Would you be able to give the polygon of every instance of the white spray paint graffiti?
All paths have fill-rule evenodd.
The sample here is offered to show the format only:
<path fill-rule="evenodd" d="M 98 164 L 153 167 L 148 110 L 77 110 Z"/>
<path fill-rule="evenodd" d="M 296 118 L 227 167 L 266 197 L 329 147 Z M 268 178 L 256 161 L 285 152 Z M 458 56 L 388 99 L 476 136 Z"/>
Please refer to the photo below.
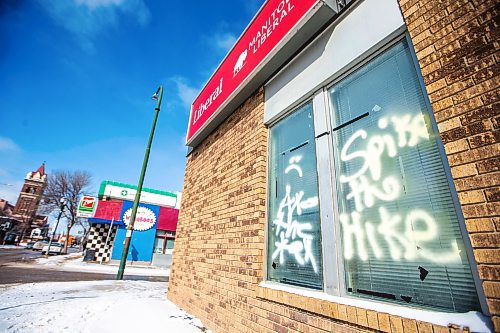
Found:
<path fill-rule="evenodd" d="M 300 222 L 293 218 L 295 214 L 301 217 L 303 210 L 311 209 L 318 206 L 319 201 L 317 196 L 304 199 L 304 191 L 300 191 L 292 194 L 291 185 L 286 185 L 284 198 L 281 200 L 276 217 L 273 221 L 273 224 L 276 228 L 276 235 L 278 238 L 275 244 L 276 248 L 272 256 L 273 261 L 279 257 L 279 261 L 282 266 L 287 259 L 285 254 L 290 253 L 297 264 L 302 266 L 306 264 L 310 263 L 315 273 L 318 273 L 318 265 L 312 251 L 312 246 L 314 238 L 309 232 L 312 230 L 312 224 L 308 222 Z M 289 164 L 285 170 L 285 174 L 289 174 L 292 171 L 296 171 L 299 177 L 303 178 L 303 173 L 302 169 L 298 163 L 302 160 L 302 156 L 297 155 L 290 158 Z"/>
<path fill-rule="evenodd" d="M 429 138 L 423 115 L 419 114 L 415 116 L 408 115 L 379 118 L 378 125 L 383 134 L 370 135 L 364 130 L 358 130 L 347 140 L 340 153 L 341 162 L 348 162 L 357 159 L 361 162 L 361 167 L 348 175 L 342 174 L 339 178 L 340 182 L 349 184 L 350 192 L 345 195 L 345 200 L 353 200 L 355 210 L 348 213 L 340 213 L 340 222 L 342 226 L 344 246 L 344 257 L 348 260 L 353 259 L 356 255 L 363 261 L 370 259 L 366 242 L 377 259 L 383 258 L 385 254 L 381 245 L 381 241 L 385 241 L 390 257 L 394 260 L 415 260 L 419 258 L 423 258 L 435 263 L 448 263 L 461 261 L 460 253 L 456 241 L 451 245 L 452 250 L 448 253 L 437 253 L 425 248 L 426 243 L 436 239 L 439 234 L 438 226 L 432 215 L 421 209 L 410 210 L 405 217 L 391 213 L 382 203 L 395 201 L 400 197 L 402 186 L 395 175 L 386 175 L 382 178 L 383 166 L 383 158 L 395 158 L 398 152 L 398 148 L 413 147 L 423 140 L 428 140 Z M 366 208 L 374 207 L 378 207 L 378 216 L 371 216 L 364 219 L 363 213 Z M 366 141 L 365 148 L 351 151 L 352 145 L 357 147 Z M 376 106 L 373 111 L 381 111 L 380 107 Z M 404 231 L 400 233 L 402 223 Z M 380 222 L 371 219 L 378 218 Z M 389 132 L 394 131 L 393 135 Z"/>

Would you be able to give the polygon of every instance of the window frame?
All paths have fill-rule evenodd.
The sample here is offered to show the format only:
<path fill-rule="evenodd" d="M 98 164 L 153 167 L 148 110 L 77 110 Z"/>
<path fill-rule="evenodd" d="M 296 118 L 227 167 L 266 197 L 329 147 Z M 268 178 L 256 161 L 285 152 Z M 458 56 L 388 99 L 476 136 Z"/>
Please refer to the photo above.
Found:
<path fill-rule="evenodd" d="M 266 220 L 264 234 L 264 263 L 263 267 L 264 275 L 264 280 L 269 282 L 281 284 L 304 290 L 312 290 L 321 292 L 324 290 L 325 272 L 325 268 L 323 265 L 323 257 L 325 248 L 323 244 L 323 229 L 324 225 L 321 210 L 321 201 L 318 203 L 320 219 L 320 227 L 321 251 L 322 289 L 316 289 L 290 284 L 284 284 L 280 282 L 273 281 L 269 279 L 268 262 L 270 255 L 268 255 L 269 247 L 269 227 L 270 223 L 269 219 L 270 207 L 270 197 L 271 193 L 270 188 L 274 183 L 270 176 L 271 167 L 270 166 L 271 161 L 269 157 L 271 148 L 271 129 L 282 121 L 300 110 L 308 104 L 310 104 L 313 117 L 312 121 L 313 125 L 314 139 L 316 139 L 316 132 L 314 102 L 311 95 L 303 97 L 293 108 L 289 108 L 288 111 L 284 112 L 272 123 L 267 126 L 268 131 L 267 140 L 267 157 L 268 157 L 266 165 L 266 198 L 265 202 L 266 206 L 265 217 Z M 316 171 L 318 191 L 318 199 L 320 200 L 320 193 L 319 177 L 317 165 L 319 159 L 316 145 L 316 141 L 314 141 L 314 148 L 316 155 Z"/>
<path fill-rule="evenodd" d="M 155 237 L 153 243 L 153 253 L 156 254 L 160 254 L 164 255 L 167 249 L 168 250 L 173 250 L 173 247 L 172 249 L 168 249 L 166 248 L 167 244 L 167 240 L 174 240 L 174 245 L 175 243 L 175 236 L 176 232 L 174 232 L 166 230 L 162 230 L 158 229 L 156 232 Z M 162 250 L 161 252 L 156 252 L 154 251 L 158 248 L 155 247 L 156 241 L 156 239 L 163 239 L 163 243 Z M 158 236 L 158 232 L 164 232 L 163 234 L 159 235 Z"/>
<path fill-rule="evenodd" d="M 294 290 L 306 292 L 313 292 L 318 295 L 323 294 L 328 297 L 357 301 L 364 303 L 382 304 L 404 309 L 422 309 L 414 306 L 374 299 L 365 299 L 348 293 L 346 282 L 340 223 L 335 223 L 339 218 L 339 210 L 335 207 L 339 196 L 335 183 L 335 161 L 332 138 L 331 107 L 331 98 L 328 92 L 331 88 L 403 40 L 407 42 L 419 85 L 423 93 L 426 109 L 424 113 L 429 116 L 432 129 L 436 134 L 436 139 L 439 152 L 444 167 L 446 179 L 449 185 L 452 199 L 478 298 L 481 312 L 486 315 L 490 315 L 469 236 L 446 154 L 434 114 L 411 39 L 407 31 L 388 37 L 381 45 L 375 45 L 368 52 L 338 73 L 333 73 L 331 79 L 314 92 L 304 96 L 297 102 L 282 111 L 280 115 L 268 124 L 267 151 L 268 160 L 266 174 L 266 213 L 264 257 L 264 278 L 261 286 L 289 290 Z M 269 280 L 268 261 L 270 256 L 268 247 L 269 219 L 269 206 L 271 198 L 269 196 L 270 146 L 271 140 L 270 129 L 307 103 L 312 103 L 318 183 L 318 192 L 320 211 L 320 221 L 322 250 L 323 288 L 319 290 L 296 286 Z M 433 309 L 423 309 L 431 313 L 445 312 Z M 325 253 L 335 253 L 325 262 Z"/>

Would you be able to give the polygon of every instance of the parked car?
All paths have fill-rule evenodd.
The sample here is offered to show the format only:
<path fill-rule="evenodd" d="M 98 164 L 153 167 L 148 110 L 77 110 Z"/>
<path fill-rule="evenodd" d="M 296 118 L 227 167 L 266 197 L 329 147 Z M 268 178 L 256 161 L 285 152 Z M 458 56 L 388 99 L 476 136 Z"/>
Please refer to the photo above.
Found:
<path fill-rule="evenodd" d="M 48 242 L 46 241 L 38 241 L 33 244 L 32 250 L 36 251 L 40 251 L 42 250 L 44 246 L 48 245 Z"/>
<path fill-rule="evenodd" d="M 50 254 L 54 254 L 56 255 L 61 254 L 61 253 L 63 246 L 62 244 L 56 243 L 52 243 L 50 247 L 50 250 L 48 245 L 44 246 L 42 250 L 42 254 L 46 254 L 48 252 L 49 256 Z"/>
<path fill-rule="evenodd" d="M 25 248 L 28 249 L 33 249 L 33 247 L 36 242 L 34 241 L 28 241 Z"/>

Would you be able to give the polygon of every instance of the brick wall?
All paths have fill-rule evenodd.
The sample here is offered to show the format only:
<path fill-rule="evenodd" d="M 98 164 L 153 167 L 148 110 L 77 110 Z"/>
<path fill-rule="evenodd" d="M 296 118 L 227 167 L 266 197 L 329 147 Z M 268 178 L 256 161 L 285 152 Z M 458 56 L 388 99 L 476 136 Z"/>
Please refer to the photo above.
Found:
<path fill-rule="evenodd" d="M 468 0 L 438 1 L 400 0 L 400 6 L 412 39 L 448 158 L 452 174 L 464 215 L 484 289 L 495 326 L 496 331 L 500 331 L 500 174 L 500 150 L 499 65 L 499 2 L 494 0 Z"/>
<path fill-rule="evenodd" d="M 259 287 L 263 277 L 266 184 L 267 131 L 263 124 L 263 89 L 250 98 L 196 148 L 188 158 L 168 297 L 181 307 L 201 319 L 214 332 L 349 332 L 372 331 L 397 332 L 461 332 L 459 328 L 438 326 L 354 307 Z M 498 114 L 498 96 L 494 82 L 498 68 L 494 42 L 497 31 L 493 23 L 497 12 L 493 1 L 409 1 L 400 0 L 400 4 L 411 33 L 452 169 L 474 248 L 484 286 L 496 326 L 499 332 L 500 291 L 498 283 L 500 279 L 498 239 L 500 224 L 498 216 L 499 181 Z"/>

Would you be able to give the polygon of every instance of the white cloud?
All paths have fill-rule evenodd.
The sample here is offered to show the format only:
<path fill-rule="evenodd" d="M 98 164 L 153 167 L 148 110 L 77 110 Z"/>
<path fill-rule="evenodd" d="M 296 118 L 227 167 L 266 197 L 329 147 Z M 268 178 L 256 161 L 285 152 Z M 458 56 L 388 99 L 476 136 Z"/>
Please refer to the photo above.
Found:
<path fill-rule="evenodd" d="M 221 50 L 221 51 L 228 52 L 233 46 L 236 42 L 238 38 L 234 35 L 230 33 L 226 32 L 227 33 L 222 33 L 214 35 L 212 38 L 212 45 Z"/>
<path fill-rule="evenodd" d="M 117 6 L 122 4 L 124 0 L 76 0 L 77 5 L 84 5 L 90 8 L 90 9 L 94 9 L 98 7 L 104 7 L 112 5 L 117 5 Z"/>
<path fill-rule="evenodd" d="M 19 150 L 19 148 L 17 144 L 15 142 L 8 138 L 4 137 L 0 137 L 0 151 L 14 151 Z"/>
<path fill-rule="evenodd" d="M 118 24 L 121 15 L 126 15 L 134 17 L 140 25 L 145 25 L 149 23 L 151 17 L 151 13 L 143 0 L 77 0 L 53 1 L 37 0 L 40 4 L 48 13 L 57 24 L 76 36 L 81 46 L 85 51 L 90 52 L 95 51 L 94 42 L 98 35 L 111 28 L 115 28 Z"/>
<path fill-rule="evenodd" d="M 176 84 L 177 84 L 178 92 L 180 98 L 184 105 L 188 106 L 190 107 L 194 100 L 197 96 L 199 93 L 199 89 L 192 87 L 188 86 L 188 85 L 181 81 L 177 81 Z"/>
<path fill-rule="evenodd" d="M 9 203 L 14 205 L 16 202 L 22 187 L 24 183 L 23 181 L 14 181 L 10 183 L 8 184 L 10 185 L 4 185 L 4 183 L 0 184 L 0 198 L 1 198 L 8 201 Z"/>
<path fill-rule="evenodd" d="M 0 167 L 0 182 L 3 182 L 2 178 L 4 178 L 4 179 L 8 177 L 10 177 L 10 173 L 5 169 Z"/>
<path fill-rule="evenodd" d="M 189 85 L 186 79 L 182 77 L 174 77 L 167 79 L 167 82 L 171 82 L 175 84 L 176 91 L 177 97 L 181 103 L 183 107 L 187 108 L 189 113 L 192 103 L 199 93 L 201 89 L 194 86 Z"/>

